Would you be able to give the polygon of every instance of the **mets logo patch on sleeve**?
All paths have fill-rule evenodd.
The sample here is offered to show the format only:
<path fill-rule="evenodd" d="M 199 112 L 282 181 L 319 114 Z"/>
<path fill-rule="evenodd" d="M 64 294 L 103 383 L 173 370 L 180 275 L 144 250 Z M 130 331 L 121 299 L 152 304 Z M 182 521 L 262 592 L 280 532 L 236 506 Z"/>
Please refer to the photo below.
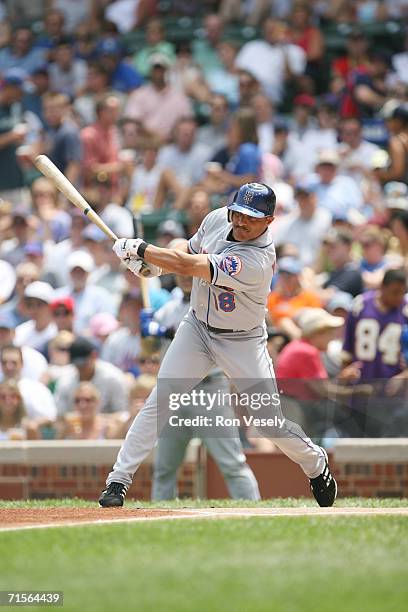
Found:
<path fill-rule="evenodd" d="M 242 267 L 242 262 L 240 258 L 236 255 L 229 255 L 224 258 L 221 263 L 221 267 L 224 272 L 231 276 L 235 276 L 241 271 Z"/>

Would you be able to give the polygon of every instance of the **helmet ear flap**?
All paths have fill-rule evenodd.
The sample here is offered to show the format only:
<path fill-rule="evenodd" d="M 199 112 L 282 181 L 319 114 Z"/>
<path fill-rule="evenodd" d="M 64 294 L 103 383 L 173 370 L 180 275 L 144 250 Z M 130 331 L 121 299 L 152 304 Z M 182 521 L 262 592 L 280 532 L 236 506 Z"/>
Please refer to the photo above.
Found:
<path fill-rule="evenodd" d="M 228 208 L 228 214 L 227 216 L 228 222 L 231 222 L 232 217 L 231 212 Z"/>

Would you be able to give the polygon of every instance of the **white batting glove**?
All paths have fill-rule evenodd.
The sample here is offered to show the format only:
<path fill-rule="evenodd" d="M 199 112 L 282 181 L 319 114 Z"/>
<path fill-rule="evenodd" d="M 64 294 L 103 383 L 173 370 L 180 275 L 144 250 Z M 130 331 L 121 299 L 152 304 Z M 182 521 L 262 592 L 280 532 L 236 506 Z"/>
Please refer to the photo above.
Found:
<path fill-rule="evenodd" d="M 116 240 L 112 248 L 117 257 L 126 263 L 131 259 L 138 258 L 137 251 L 140 245 L 144 241 L 140 238 L 132 239 L 125 238 L 121 238 Z"/>
<path fill-rule="evenodd" d="M 139 258 L 131 258 L 125 262 L 128 269 L 132 271 L 135 275 L 140 277 L 149 278 L 160 276 L 162 272 L 162 269 L 155 265 L 147 262 Z"/>

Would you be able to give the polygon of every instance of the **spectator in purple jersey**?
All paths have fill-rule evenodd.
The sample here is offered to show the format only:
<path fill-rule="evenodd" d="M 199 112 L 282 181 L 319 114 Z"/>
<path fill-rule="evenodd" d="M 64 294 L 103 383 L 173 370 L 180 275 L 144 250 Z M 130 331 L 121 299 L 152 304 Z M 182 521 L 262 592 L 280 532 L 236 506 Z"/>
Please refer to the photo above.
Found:
<path fill-rule="evenodd" d="M 376 291 L 369 291 L 355 298 L 352 309 L 347 318 L 343 346 L 343 361 L 344 365 L 354 362 L 361 363 L 361 379 L 367 380 L 380 379 L 388 379 L 400 375 L 403 369 L 401 357 L 401 351 L 400 338 L 403 325 L 408 324 L 408 302 L 406 297 L 407 287 L 406 275 L 404 269 L 391 269 L 385 272 L 380 288 Z"/>
<path fill-rule="evenodd" d="M 406 392 L 408 373 L 402 357 L 401 344 L 401 334 L 403 327 L 408 321 L 408 308 L 406 275 L 404 269 L 391 269 L 386 271 L 380 288 L 376 291 L 369 291 L 355 298 L 352 309 L 347 318 L 343 346 L 343 365 L 353 363 L 360 372 L 360 380 L 370 383 L 374 389 L 370 398 L 354 398 L 349 406 L 348 418 L 341 425 L 346 435 L 376 437 L 403 435 L 403 433 L 396 433 L 395 424 L 401 421 L 401 413 L 405 414 L 405 422 L 407 421 Z"/>

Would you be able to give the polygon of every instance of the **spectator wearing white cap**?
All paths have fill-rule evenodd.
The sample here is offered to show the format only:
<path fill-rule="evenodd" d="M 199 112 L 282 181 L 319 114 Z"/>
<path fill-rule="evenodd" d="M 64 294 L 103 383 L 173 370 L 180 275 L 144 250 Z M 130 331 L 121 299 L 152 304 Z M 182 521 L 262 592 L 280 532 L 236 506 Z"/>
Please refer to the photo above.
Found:
<path fill-rule="evenodd" d="M 331 225 L 331 215 L 329 211 L 323 208 L 317 206 L 317 197 L 316 193 L 317 183 L 313 178 L 301 180 L 295 187 L 295 195 L 297 206 L 295 210 L 287 215 L 280 221 L 279 230 L 274 237 L 275 244 L 278 246 L 285 243 L 290 243 L 297 247 L 299 253 L 299 257 L 303 266 L 310 266 L 314 264 L 322 242 Z"/>
<path fill-rule="evenodd" d="M 70 280 L 67 286 L 57 290 L 56 297 L 69 296 L 74 300 L 75 313 L 74 330 L 77 333 L 82 333 L 88 328 L 90 319 L 96 314 L 100 312 L 108 312 L 115 315 L 115 309 L 114 298 L 106 289 L 92 284 L 88 282 L 89 276 L 95 267 L 94 261 L 92 257 L 88 252 L 80 250 L 72 252 L 69 256 L 66 263 L 70 276 Z"/>
<path fill-rule="evenodd" d="M 30 319 L 16 327 L 15 342 L 16 346 L 29 346 L 36 349 L 41 352 L 44 352 L 48 343 L 56 334 L 58 330 L 53 320 L 50 305 L 54 296 L 54 291 L 50 284 L 40 281 L 35 281 L 27 286 L 24 291 L 24 305 Z"/>
<path fill-rule="evenodd" d="M 360 209 L 363 205 L 363 195 L 361 189 L 353 179 L 348 176 L 343 176 L 338 173 L 340 158 L 336 150 L 329 149 L 320 151 L 316 165 L 316 176 L 317 180 L 316 191 L 318 206 L 327 209 L 332 215 L 343 214 L 351 209 Z"/>

